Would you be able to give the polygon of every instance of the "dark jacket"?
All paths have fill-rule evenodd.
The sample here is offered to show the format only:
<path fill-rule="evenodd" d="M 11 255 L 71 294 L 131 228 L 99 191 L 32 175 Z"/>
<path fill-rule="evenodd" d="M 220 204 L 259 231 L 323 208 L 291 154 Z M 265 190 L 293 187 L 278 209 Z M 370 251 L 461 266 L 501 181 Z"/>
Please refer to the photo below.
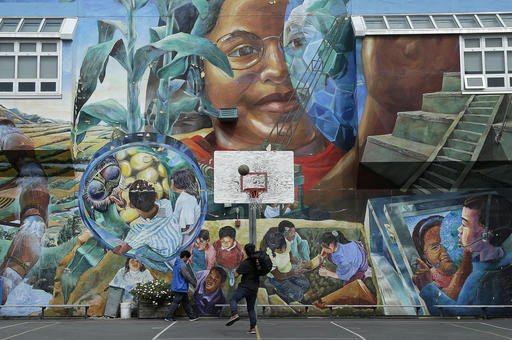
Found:
<path fill-rule="evenodd" d="M 259 287 L 259 275 L 256 268 L 255 260 L 253 258 L 249 258 L 242 261 L 239 266 L 235 271 L 242 276 L 239 287 L 244 287 L 251 290 L 257 291 Z"/>

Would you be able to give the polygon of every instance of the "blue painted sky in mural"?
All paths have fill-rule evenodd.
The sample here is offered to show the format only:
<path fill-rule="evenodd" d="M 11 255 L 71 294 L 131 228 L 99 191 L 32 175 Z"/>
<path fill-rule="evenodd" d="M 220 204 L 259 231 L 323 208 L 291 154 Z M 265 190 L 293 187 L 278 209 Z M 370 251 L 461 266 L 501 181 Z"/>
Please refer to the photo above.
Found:
<path fill-rule="evenodd" d="M 73 40 L 65 42 L 63 46 L 63 54 L 70 57 L 63 58 L 63 88 L 73 88 L 75 75 L 79 73 L 81 63 L 88 47 L 97 43 L 98 39 L 97 20 L 102 19 L 108 19 L 126 22 L 126 9 L 116 0 L 78 0 L 74 2 L 61 2 L 57 0 L 43 0 L 39 1 L 29 0 L 16 1 L 10 0 L 0 0 L 1 16 L 63 16 L 80 18 Z M 41 103 L 36 101 L 32 103 L 26 101 L 22 103 L 6 100 L 1 101 L 5 106 L 18 108 L 25 112 L 58 119 L 71 120 L 72 116 L 72 93 L 65 90 L 62 101 L 49 101 L 44 104 L 45 110 L 41 112 Z M 111 60 L 108 65 L 107 78 L 103 84 L 99 86 L 97 95 L 108 93 L 115 99 L 122 103 L 126 102 L 126 95 L 124 91 L 119 91 L 119 84 L 118 79 L 123 79 L 126 75 L 125 71 L 115 61 Z M 149 43 L 149 29 L 140 29 L 157 25 L 158 11 L 151 1 L 148 5 L 137 11 L 136 20 L 138 38 L 137 47 Z M 145 93 L 141 97 L 143 101 Z"/>
<path fill-rule="evenodd" d="M 438 13 L 453 13 L 476 12 L 499 12 L 512 11 L 512 1 L 508 0 L 430 0 L 426 1 L 410 0 L 351 0 L 349 7 L 350 14 L 401 14 Z"/>

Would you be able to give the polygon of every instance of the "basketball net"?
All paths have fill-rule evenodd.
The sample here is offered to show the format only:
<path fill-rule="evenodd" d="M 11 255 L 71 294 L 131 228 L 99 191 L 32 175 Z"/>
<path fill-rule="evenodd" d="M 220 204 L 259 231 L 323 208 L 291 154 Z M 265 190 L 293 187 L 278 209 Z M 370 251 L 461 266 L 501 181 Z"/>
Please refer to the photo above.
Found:
<path fill-rule="evenodd" d="M 246 189 L 245 191 L 247 194 L 249 198 L 249 207 L 250 209 L 254 208 L 257 210 L 258 216 L 258 218 L 261 214 L 263 206 L 261 194 L 266 191 L 265 189 L 261 188 L 252 188 L 250 189 Z"/>

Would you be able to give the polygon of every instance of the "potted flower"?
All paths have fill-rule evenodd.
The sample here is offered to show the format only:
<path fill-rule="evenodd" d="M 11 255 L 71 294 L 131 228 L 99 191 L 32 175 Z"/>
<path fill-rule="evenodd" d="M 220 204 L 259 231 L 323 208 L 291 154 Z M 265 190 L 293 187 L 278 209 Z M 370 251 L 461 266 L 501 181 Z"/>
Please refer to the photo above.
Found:
<path fill-rule="evenodd" d="M 168 310 L 171 299 L 171 293 L 169 289 L 169 283 L 162 280 L 155 280 L 142 283 L 138 283 L 131 291 L 132 294 L 137 302 L 138 310 L 138 318 L 164 318 L 168 315 Z"/>

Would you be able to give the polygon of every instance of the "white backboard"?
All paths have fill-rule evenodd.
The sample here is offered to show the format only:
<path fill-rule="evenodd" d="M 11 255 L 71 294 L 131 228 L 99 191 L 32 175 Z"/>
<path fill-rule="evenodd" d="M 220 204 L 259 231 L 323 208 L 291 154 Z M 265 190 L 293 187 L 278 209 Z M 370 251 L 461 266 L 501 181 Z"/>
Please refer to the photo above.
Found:
<path fill-rule="evenodd" d="M 247 193 L 240 191 L 240 175 L 238 172 L 238 167 L 243 164 L 249 165 L 250 172 L 267 172 L 267 192 L 261 194 L 261 203 L 294 203 L 294 156 L 293 151 L 214 151 L 214 203 L 228 203 L 249 204 L 249 199 Z"/>

